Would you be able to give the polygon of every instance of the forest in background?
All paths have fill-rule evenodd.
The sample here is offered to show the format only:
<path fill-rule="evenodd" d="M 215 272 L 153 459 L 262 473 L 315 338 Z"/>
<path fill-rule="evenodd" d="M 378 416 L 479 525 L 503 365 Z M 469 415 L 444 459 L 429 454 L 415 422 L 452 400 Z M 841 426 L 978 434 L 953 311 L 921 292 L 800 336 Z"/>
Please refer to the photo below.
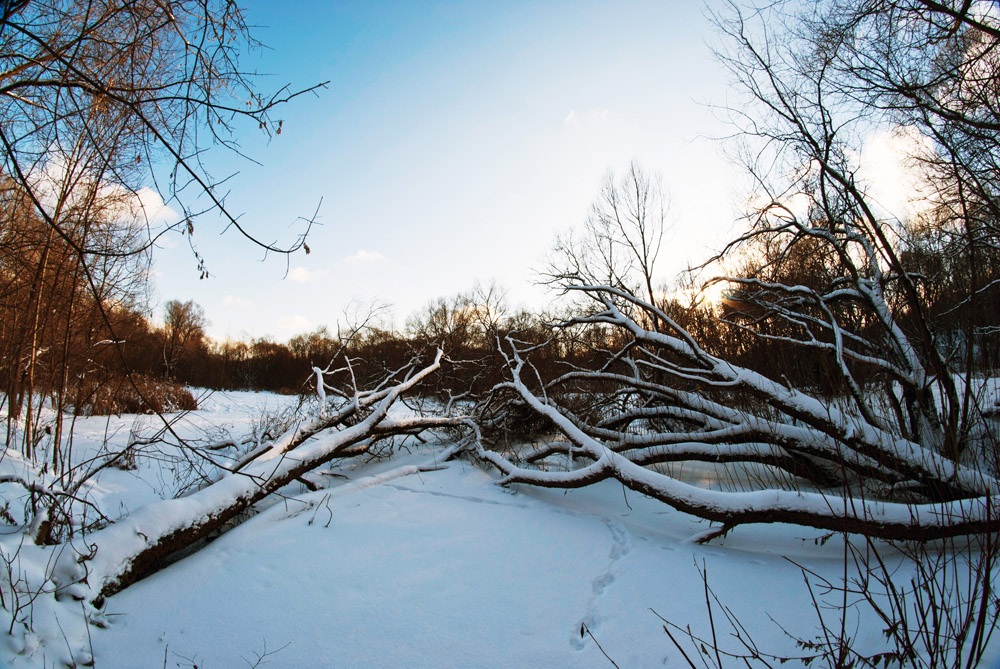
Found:
<path fill-rule="evenodd" d="M 108 258 L 85 267 L 76 249 L 89 240 L 63 240 L 34 215 L 10 183 L 3 202 L 10 216 L 0 238 L 0 376 L 5 404 L 9 401 L 8 423 L 18 420 L 22 411 L 37 418 L 39 407 L 33 397 L 44 397 L 55 410 L 80 415 L 194 409 L 194 398 L 182 386 L 224 390 L 263 390 L 287 394 L 312 392 L 313 367 L 324 368 L 344 352 L 355 361 L 355 372 L 370 379 L 403 366 L 415 355 L 443 348 L 448 360 L 429 394 L 483 394 L 503 379 L 498 342 L 511 333 L 531 343 L 553 342 L 535 362 L 547 377 L 573 365 L 585 365 L 616 344 L 614 331 L 596 328 L 577 334 L 555 326 L 571 317 L 572 307 L 551 313 L 509 312 L 501 287 L 479 288 L 429 302 L 424 309 L 409 316 L 403 329 L 380 328 L 374 311 L 360 326 L 333 333 L 326 325 L 281 342 L 271 337 L 217 341 L 205 334 L 210 319 L 197 302 L 172 300 L 162 307 L 162 326 L 148 318 L 144 300 L 152 285 L 142 257 Z M 765 337 L 752 335 L 743 325 L 767 320 L 766 312 L 744 313 L 750 305 L 738 289 L 729 289 L 719 301 L 710 301 L 696 291 L 661 286 L 656 302 L 706 350 L 754 370 L 779 374 L 796 386 L 815 388 L 829 398 L 844 391 L 827 352 L 794 350 L 773 339 L 791 328 L 772 321 Z M 1000 370 L 1000 311 L 995 300 L 982 300 L 970 322 L 969 306 L 954 308 L 970 280 L 967 269 L 933 248 L 931 239 L 908 249 L 901 259 L 914 276 L 928 277 L 920 283 L 945 345 L 958 357 L 972 354 L 972 372 L 986 376 Z M 805 245 L 778 258 L 765 252 L 742 269 L 749 275 L 767 273 L 770 282 L 818 286 L 830 271 L 814 248 Z M 979 282 L 993 285 L 1000 255 L 990 248 L 978 251 Z M 115 227 L 98 232 L 115 244 L 123 231 Z M 639 166 L 631 166 L 633 178 L 648 179 Z M 604 188 L 629 188 L 626 182 Z M 81 235 L 95 234 L 81 226 Z"/>

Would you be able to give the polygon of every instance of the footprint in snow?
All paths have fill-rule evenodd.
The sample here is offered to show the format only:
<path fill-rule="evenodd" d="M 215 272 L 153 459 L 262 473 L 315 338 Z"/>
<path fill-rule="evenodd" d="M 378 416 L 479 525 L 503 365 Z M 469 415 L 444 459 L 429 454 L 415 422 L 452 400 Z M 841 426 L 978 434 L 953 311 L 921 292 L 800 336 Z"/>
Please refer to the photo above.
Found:
<path fill-rule="evenodd" d="M 592 586 L 593 593 L 596 595 L 600 595 L 605 591 L 606 587 L 615 581 L 615 577 L 612 573 L 608 572 L 594 579 Z"/>

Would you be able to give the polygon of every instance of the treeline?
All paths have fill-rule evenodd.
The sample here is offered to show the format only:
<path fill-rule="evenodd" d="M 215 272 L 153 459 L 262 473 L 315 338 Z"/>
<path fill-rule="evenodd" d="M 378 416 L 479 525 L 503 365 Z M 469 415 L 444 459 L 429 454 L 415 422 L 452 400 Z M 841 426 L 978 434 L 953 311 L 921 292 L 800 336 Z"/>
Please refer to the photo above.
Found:
<path fill-rule="evenodd" d="M 528 356 L 542 378 L 552 378 L 577 366 L 587 367 L 621 345 L 621 332 L 593 327 L 578 331 L 551 327 L 579 311 L 570 303 L 562 313 L 533 313 L 507 310 L 498 289 L 480 290 L 435 300 L 408 318 L 401 331 L 369 326 L 338 334 L 324 327 L 279 343 L 270 338 L 216 342 L 206 336 L 207 316 L 194 301 L 166 303 L 161 326 L 155 324 L 141 312 L 148 284 L 148 254 L 141 250 L 141 230 L 122 223 L 119 210 L 99 211 L 91 204 L 78 211 L 69 197 L 58 210 L 62 226 L 48 224 L 12 181 L 0 181 L 0 335 L 0 402 L 6 404 L 8 442 L 12 425 L 25 415 L 39 415 L 38 399 L 44 397 L 57 412 L 76 415 L 193 409 L 194 399 L 183 386 L 296 393 L 311 391 L 314 366 L 341 370 L 333 378 L 346 385 L 381 379 L 441 346 L 447 357 L 443 368 L 421 391 L 438 396 L 481 395 L 504 380 L 504 345 L 509 336 L 523 344 L 543 344 Z M 834 354 L 788 344 L 793 341 L 830 339 L 832 333 L 802 317 L 810 305 L 795 305 L 799 315 L 791 319 L 767 293 L 769 286 L 807 285 L 819 290 L 836 284 L 835 260 L 804 244 L 793 249 L 763 247 L 735 273 L 748 279 L 718 303 L 684 304 L 661 293 L 657 305 L 710 353 L 748 368 L 780 376 L 796 386 L 831 395 L 845 391 Z M 993 248 L 969 250 L 948 237 L 915 234 L 901 254 L 928 310 L 920 315 L 901 308 L 896 316 L 902 328 L 915 317 L 933 320 L 940 337 L 931 344 L 945 350 L 948 357 L 986 374 L 1000 368 L 1000 252 Z M 836 318 L 855 332 L 865 332 L 864 316 L 847 302 Z M 32 443 L 32 419 L 22 431 L 26 444 Z M 874 375 L 861 382 L 884 382 Z"/>
<path fill-rule="evenodd" d="M 136 309 L 147 287 L 148 256 L 140 240 L 142 229 L 122 222 L 118 202 L 111 197 L 95 200 L 80 193 L 96 186 L 80 178 L 71 189 L 53 191 L 43 210 L 48 221 L 39 212 L 39 206 L 17 183 L 0 175 L 0 393 L 0 408 L 5 408 L 8 446 L 16 424 L 26 415 L 21 432 L 26 456 L 32 454 L 40 397 L 47 395 L 56 411 L 64 412 L 99 406 L 103 394 L 125 395 L 120 386 L 129 361 L 121 355 L 134 349 L 130 341 L 142 341 L 150 329 Z M 61 423 L 55 425 L 57 441 Z"/>
<path fill-rule="evenodd" d="M 443 368 L 424 388 L 422 392 L 446 397 L 450 394 L 483 393 L 501 380 L 502 361 L 497 342 L 513 335 L 520 340 L 542 343 L 556 336 L 545 316 L 523 312 L 508 315 L 466 293 L 430 302 L 421 312 L 411 315 L 402 331 L 370 325 L 333 334 L 325 325 L 281 343 L 269 337 L 238 341 L 213 341 L 205 335 L 206 318 L 200 307 L 192 302 L 169 302 L 165 309 L 164 324 L 160 329 L 147 324 L 147 331 L 133 340 L 129 361 L 136 372 L 186 385 L 223 390 L 262 390 L 290 394 L 313 391 L 315 368 L 339 370 L 327 378 L 346 387 L 352 375 L 359 386 L 407 366 L 415 358 L 432 356 L 439 346 L 447 353 Z M 538 364 L 553 365 L 558 357 L 565 360 L 582 355 L 582 348 L 569 342 L 540 354 Z"/>
<path fill-rule="evenodd" d="M 542 378 L 551 378 L 576 366 L 586 367 L 620 345 L 618 332 L 594 327 L 578 332 L 551 326 L 571 316 L 572 307 L 565 313 L 508 312 L 495 294 L 466 293 L 434 300 L 408 318 L 401 331 L 369 326 L 344 334 L 321 327 L 279 343 L 272 338 L 214 341 L 205 334 L 209 319 L 195 302 L 168 301 L 163 310 L 163 325 L 158 326 L 119 299 L 98 303 L 88 290 L 67 281 L 67 258 L 58 241 L 36 247 L 33 255 L 17 257 L 21 264 L 36 263 L 35 271 L 5 271 L 0 338 L 4 359 L 0 372 L 12 408 L 31 405 L 29 389 L 51 397 L 54 406 L 76 413 L 107 413 L 192 408 L 193 400 L 181 385 L 223 390 L 261 390 L 290 394 L 313 392 L 314 367 L 340 369 L 333 378 L 345 386 L 352 374 L 360 386 L 402 368 L 418 356 L 429 357 L 439 346 L 447 353 L 443 369 L 422 389 L 425 394 L 447 397 L 461 395 L 480 396 L 503 380 L 503 350 L 507 337 L 541 346 L 529 356 Z M 773 314 L 758 312 L 753 292 L 730 290 L 722 302 L 687 304 L 663 297 L 660 307 L 711 353 L 759 371 L 779 374 L 798 386 L 831 395 L 841 392 L 835 358 L 788 346 L 784 340 L 798 335 L 796 327 Z M 1000 367 L 997 309 L 980 307 L 981 327 L 970 334 L 979 368 L 986 372 Z M 809 282 L 818 280 L 819 269 L 786 257 L 782 277 L 758 275 L 768 280 Z M 958 355 L 966 355 L 965 333 L 956 329 L 949 342 Z"/>

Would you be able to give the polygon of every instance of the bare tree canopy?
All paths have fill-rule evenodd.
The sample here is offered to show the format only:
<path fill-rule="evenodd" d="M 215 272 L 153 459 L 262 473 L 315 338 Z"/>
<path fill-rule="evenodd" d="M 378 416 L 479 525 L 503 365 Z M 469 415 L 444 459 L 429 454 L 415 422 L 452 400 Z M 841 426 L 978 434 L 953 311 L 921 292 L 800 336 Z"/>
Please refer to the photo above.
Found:
<path fill-rule="evenodd" d="M 841 1 L 813 4 L 773 3 L 761 8 L 732 5 L 716 19 L 725 40 L 719 53 L 747 98 L 728 111 L 741 132 L 743 161 L 757 186 L 745 232 L 717 260 L 728 268 L 726 300 L 711 308 L 724 329 L 691 329 L 692 315 L 644 281 L 623 281 L 621 271 L 591 271 L 596 257 L 607 267 L 639 268 L 645 277 L 659 238 L 654 228 L 607 225 L 584 246 L 560 246 L 571 260 L 557 277 L 568 292 L 589 297 L 589 305 L 559 325 L 594 346 L 594 364 L 546 378 L 531 366 L 537 348 L 510 337 L 504 345 L 511 380 L 495 388 L 499 399 L 542 415 L 566 440 L 526 450 L 480 449 L 480 454 L 513 481 L 568 488 L 611 477 L 680 509 L 723 524 L 712 536 L 743 523 L 780 521 L 886 538 L 930 538 L 990 531 L 996 521 L 998 437 L 979 379 L 994 367 L 999 279 L 996 275 L 995 159 L 996 19 L 986 8 L 965 3 Z M 880 130 L 913 135 L 910 170 L 924 186 L 916 216 L 877 200 L 860 162 L 865 142 Z M 762 491 L 705 491 L 676 480 L 664 463 L 701 460 L 747 468 L 763 462 Z M 606 187 L 594 211 L 607 207 Z"/>
<path fill-rule="evenodd" d="M 633 291 L 641 291 L 649 301 L 656 301 L 654 283 L 658 280 L 653 274 L 668 227 L 669 199 L 660 176 L 651 174 L 633 160 L 624 174 L 617 178 L 613 172 L 608 172 L 601 183 L 599 198 L 593 203 L 581 235 L 570 235 L 557 243 L 548 271 L 549 276 L 555 283 L 568 274 L 585 278 L 590 282 L 616 286 Z"/>
<path fill-rule="evenodd" d="M 13 420 L 28 416 L 21 452 L 31 455 L 38 392 L 51 392 L 60 411 L 89 402 L 114 369 L 143 397 L 131 374 L 127 337 L 144 329 L 134 322 L 147 297 L 151 249 L 158 236 L 177 229 L 192 242 L 198 216 L 212 212 L 267 253 L 290 253 L 302 248 L 311 223 L 308 219 L 291 240 L 258 239 L 250 235 L 226 203 L 221 178 L 211 175 L 202 159 L 206 150 L 217 147 L 239 154 L 238 137 L 248 129 L 269 135 L 280 133 L 282 121 L 272 116 L 279 105 L 298 94 L 282 89 L 266 96 L 257 91 L 255 74 L 240 65 L 247 51 L 258 47 L 237 4 L 223 0 L 118 1 L 34 0 L 3 3 L 0 19 L 0 307 L 4 324 L 0 329 L 0 377 L 9 405 L 7 435 L 10 444 Z M 178 356 L 175 341 L 164 350 L 167 370 L 172 373 Z M 201 256 L 193 251 L 202 278 L 208 271 Z"/>
<path fill-rule="evenodd" d="M 133 208 L 119 213 L 146 222 L 158 212 L 136 211 L 141 189 L 151 187 L 182 213 L 181 228 L 192 231 L 196 214 L 216 209 L 226 221 L 268 251 L 293 251 L 303 246 L 304 234 L 287 247 L 250 237 L 224 203 L 224 194 L 215 190 L 217 183 L 201 163 L 202 152 L 214 144 L 238 151 L 237 134 L 248 125 L 268 133 L 280 133 L 281 121 L 271 117 L 277 105 L 296 95 L 283 89 L 267 97 L 257 92 L 253 75 L 242 70 L 240 60 L 246 50 L 256 47 L 238 7 L 232 2 L 204 0 L 141 1 L 137 2 L 37 0 L 8 4 L 0 33 L 0 142 L 4 150 L 3 172 L 23 189 L 40 216 L 79 253 L 137 253 L 150 243 L 148 236 L 114 248 L 95 248 L 72 239 L 64 230 L 60 211 L 65 202 L 80 199 L 79 188 L 88 184 L 102 193 L 130 194 Z"/>
<path fill-rule="evenodd" d="M 174 374 L 177 366 L 183 357 L 192 350 L 205 346 L 205 328 L 209 323 L 201 306 L 191 300 L 183 302 L 176 300 L 170 300 L 164 307 L 164 342 L 163 353 L 164 363 L 168 376 Z"/>

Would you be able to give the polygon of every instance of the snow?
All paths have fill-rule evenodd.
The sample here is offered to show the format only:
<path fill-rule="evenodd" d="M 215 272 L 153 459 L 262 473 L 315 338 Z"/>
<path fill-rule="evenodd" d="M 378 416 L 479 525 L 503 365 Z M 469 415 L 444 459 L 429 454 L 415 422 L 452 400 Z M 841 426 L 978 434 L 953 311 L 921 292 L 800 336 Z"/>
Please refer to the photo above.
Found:
<path fill-rule="evenodd" d="M 559 496 L 526 490 L 506 492 L 487 474 L 460 461 L 438 471 L 362 487 L 334 498 L 320 492 L 276 506 L 215 541 L 211 546 L 114 597 L 107 604 L 110 628 L 95 635 L 95 651 L 103 667 L 135 667 L 144 658 L 186 659 L 201 666 L 232 666 L 234 659 L 282 647 L 272 660 L 280 666 L 542 666 L 555 667 L 608 666 L 594 642 L 578 634 L 583 622 L 620 666 L 660 666 L 674 653 L 650 607 L 665 617 L 700 626 L 702 585 L 693 563 L 705 561 L 712 579 L 721 579 L 720 595 L 756 618 L 769 608 L 778 617 L 801 585 L 798 569 L 762 547 L 739 550 L 683 545 L 678 540 L 697 526 L 688 519 L 633 498 L 631 512 L 616 485 Z M 784 548 L 801 551 L 796 541 Z"/>
<path fill-rule="evenodd" d="M 690 542 L 712 527 L 609 480 L 581 489 L 563 491 L 498 485 L 499 475 L 462 460 L 441 463 L 442 446 L 431 443 L 402 451 L 389 460 L 345 462 L 327 470 L 328 489 L 310 493 L 296 484 L 285 489 L 283 498 L 201 549 L 108 599 L 100 616 L 105 629 L 80 624 L 81 603 L 41 596 L 34 612 L 36 634 L 15 634 L 0 649 L 0 662 L 13 667 L 49 666 L 69 659 L 68 645 L 93 651 L 97 667 L 250 667 L 264 654 L 261 666 L 473 667 L 477 666 L 609 667 L 594 638 L 620 667 L 684 666 L 656 614 L 710 636 L 701 568 L 716 595 L 750 629 L 758 646 L 770 652 L 796 654 L 794 644 L 770 617 L 794 634 L 811 639 L 820 633 L 799 564 L 836 583 L 843 571 L 843 545 L 838 536 L 823 542 L 821 532 L 785 525 L 743 527 L 704 546 Z M 88 492 L 102 508 L 130 515 L 122 527 L 144 515 L 137 510 L 176 487 L 163 467 L 170 462 L 139 457 L 136 470 L 103 469 Z M 202 433 L 239 438 L 263 409 L 288 407 L 294 399 L 254 393 L 216 393 L 175 427 L 185 436 Z M 136 417 L 82 419 L 76 426 L 76 457 L 87 458 L 99 449 L 106 432 L 123 442 Z M 848 619 L 861 647 L 882 651 L 881 625 L 851 610 Z M 40 582 L 49 550 L 25 545 L 23 561 L 33 582 Z M 10 453 L 0 464 L 0 476 L 25 467 Z M 720 639 L 735 650 L 721 615 L 715 610 Z M 17 548 L 15 536 L 0 536 L 0 548 L 7 555 Z M 887 548 L 889 563 L 902 560 Z M 996 642 L 991 661 L 1000 659 Z"/>

